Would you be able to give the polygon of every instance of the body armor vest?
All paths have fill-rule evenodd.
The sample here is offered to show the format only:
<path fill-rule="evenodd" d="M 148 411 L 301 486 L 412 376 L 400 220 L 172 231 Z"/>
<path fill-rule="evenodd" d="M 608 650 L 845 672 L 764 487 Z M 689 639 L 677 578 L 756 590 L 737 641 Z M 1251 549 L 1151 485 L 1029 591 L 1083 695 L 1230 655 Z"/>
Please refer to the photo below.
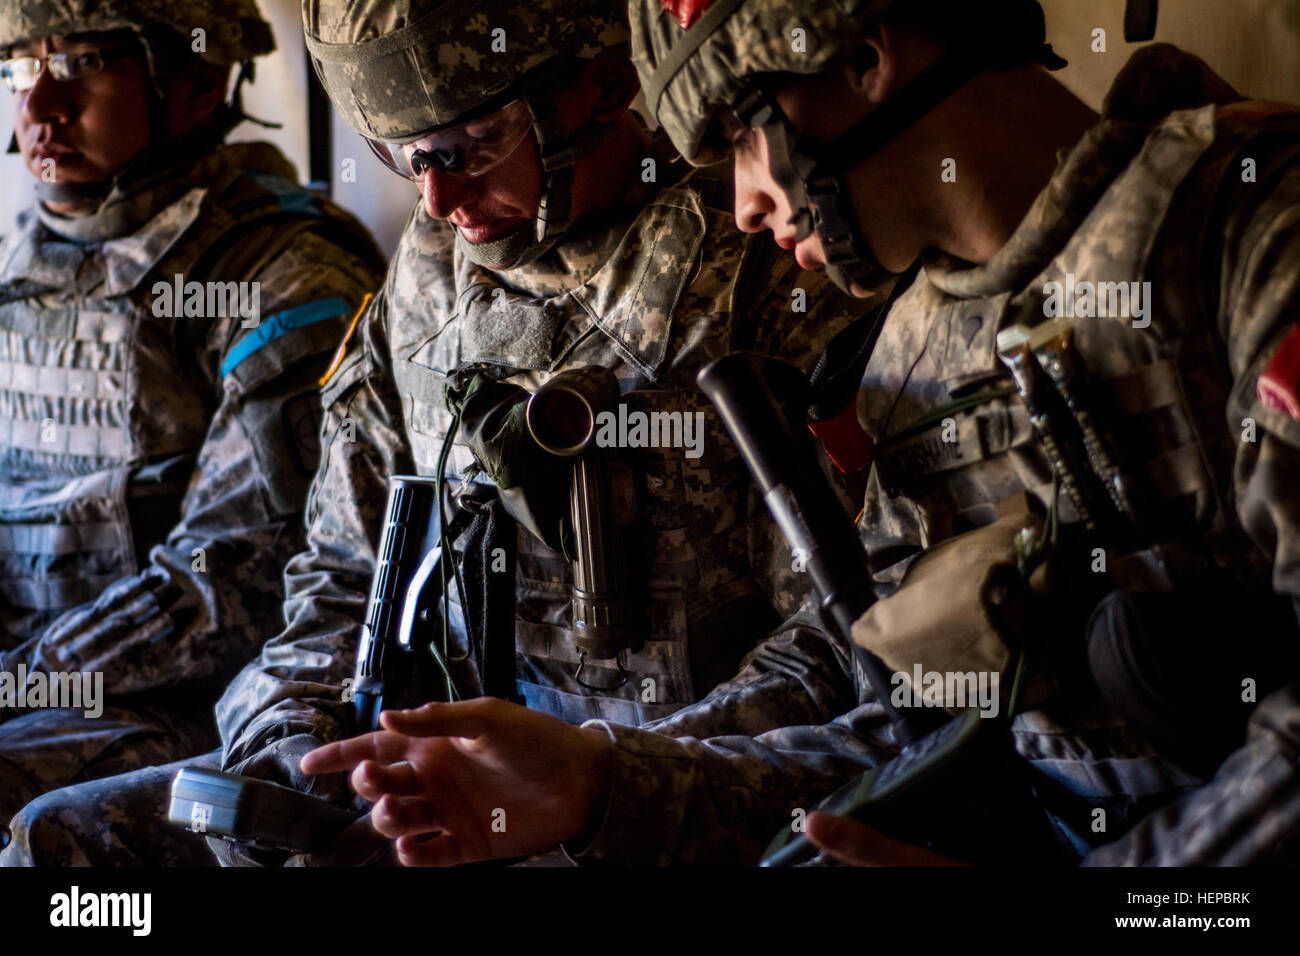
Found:
<path fill-rule="evenodd" d="M 473 370 L 535 391 L 550 375 L 570 367 L 599 364 L 615 373 L 627 413 L 674 412 L 703 422 L 698 455 L 684 447 L 619 447 L 613 455 L 634 484 L 636 521 L 622 528 L 633 616 L 641 616 L 644 647 L 613 660 L 587 660 L 579 679 L 579 650 L 570 631 L 570 561 L 521 530 L 518 548 L 516 634 L 518 690 L 528 705 L 573 722 L 599 717 L 633 725 L 669 714 L 734 674 L 743 655 L 779 620 L 763 568 L 777 535 L 760 535 L 756 527 L 768 520 L 761 501 L 752 495 L 747 471 L 707 398 L 694 386 L 694 371 L 735 344 L 745 324 L 764 321 L 756 315 L 734 315 L 731 298 L 746 245 L 722 213 L 704 206 L 696 190 L 665 188 L 631 220 L 563 248 L 571 272 L 561 275 L 551 258 L 499 274 L 454 258 L 455 314 L 418 339 L 404 340 L 415 323 L 395 314 L 389 325 L 394 370 L 416 466 L 421 474 L 432 474 L 452 418 L 444 402 L 444 387 Z M 821 339 L 805 343 L 799 359 L 813 357 L 845 322 L 843 310 L 838 319 L 805 326 Z M 448 473 L 462 475 L 474 465 L 469 449 L 456 443 Z M 790 563 L 788 554 L 768 566 Z"/>
<path fill-rule="evenodd" d="M 176 522 L 194 462 L 224 388 L 235 387 L 205 355 L 204 344 L 220 338 L 219 348 L 245 332 L 241 315 L 185 317 L 179 302 L 155 315 L 155 284 L 182 280 L 233 282 L 254 274 L 300 229 L 340 216 L 293 183 L 293 168 L 271 146 L 224 146 L 145 191 L 108 204 L 93 220 L 67 219 L 69 238 L 57 231 L 64 217 L 28 210 L 0 248 L 0 613 L 7 647 L 38 633 L 59 614 L 96 597 L 112 582 L 135 573 Z M 239 244 L 256 229 L 267 229 L 273 241 Z"/>

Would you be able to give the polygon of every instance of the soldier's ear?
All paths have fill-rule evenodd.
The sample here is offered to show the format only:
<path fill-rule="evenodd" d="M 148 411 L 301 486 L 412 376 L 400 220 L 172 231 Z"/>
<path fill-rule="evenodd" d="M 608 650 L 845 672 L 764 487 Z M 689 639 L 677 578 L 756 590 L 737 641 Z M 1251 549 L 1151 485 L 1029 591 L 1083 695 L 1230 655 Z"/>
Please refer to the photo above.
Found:
<path fill-rule="evenodd" d="M 606 56 L 597 58 L 591 63 L 601 90 L 593 110 L 592 119 L 597 122 L 606 123 L 614 122 L 627 111 L 640 89 L 637 74 L 630 60 L 624 57 Z"/>
<path fill-rule="evenodd" d="M 883 102 L 893 93 L 898 75 L 898 48 L 896 44 L 897 33 L 887 25 L 879 25 L 844 54 L 842 61 L 845 78 L 851 90 L 875 103 Z"/>
<path fill-rule="evenodd" d="M 232 68 L 206 62 L 195 57 L 190 59 L 184 66 L 169 78 L 172 98 L 181 100 L 185 110 L 192 116 L 205 117 L 215 112 L 226 99 Z"/>

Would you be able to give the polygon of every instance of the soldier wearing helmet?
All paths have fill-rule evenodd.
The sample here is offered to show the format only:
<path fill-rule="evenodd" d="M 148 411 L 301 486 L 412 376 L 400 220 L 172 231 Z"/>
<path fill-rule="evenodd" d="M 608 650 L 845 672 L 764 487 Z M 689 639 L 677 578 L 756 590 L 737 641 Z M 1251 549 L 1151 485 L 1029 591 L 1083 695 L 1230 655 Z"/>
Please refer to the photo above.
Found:
<path fill-rule="evenodd" d="M 330 99 L 389 169 L 414 181 L 421 195 L 383 290 L 358 330 L 358 346 L 326 388 L 331 421 L 355 421 L 356 442 L 333 442 L 317 485 L 316 560 L 290 568 L 290 627 L 229 690 L 221 705 L 228 769 L 307 786 L 296 760 L 315 745 L 351 733 L 346 706 L 328 690 L 350 676 L 357 621 L 365 596 L 386 475 L 406 469 L 433 475 L 447 447 L 447 475 L 521 485 L 528 501 L 566 502 L 568 481 L 550 485 L 471 421 L 476 404 L 506 413 L 558 372 L 601 365 L 615 375 L 627 414 L 683 415 L 703 423 L 701 448 L 641 448 L 631 437 L 613 450 L 615 496 L 631 503 L 622 534 L 630 604 L 641 619 L 624 645 L 597 650 L 583 643 L 570 617 L 570 568 L 547 518 L 516 508 L 520 526 L 515 574 L 514 669 L 494 690 L 479 667 L 458 679 L 458 695 L 498 694 L 577 724 L 594 716 L 632 725 L 670 714 L 734 673 L 746 651 L 800 601 L 806 588 L 749 490 L 738 454 L 694 381 L 694 369 L 739 341 L 807 367 L 842 323 L 851 301 L 787 261 L 769 244 L 737 242 L 715 174 L 681 169 L 663 137 L 651 138 L 628 108 L 638 88 L 628 56 L 624 6 L 608 2 L 418 2 L 361 4 L 308 0 L 303 14 L 308 50 Z M 299 588 L 323 572 L 331 603 L 348 602 L 349 613 L 305 613 L 326 600 Z M 803 313 L 798 287 L 820 300 L 818 318 Z M 363 556 L 361 564 L 341 566 L 327 555 L 346 551 Z M 320 686 L 304 696 L 298 666 Z M 324 653 L 332 661 L 326 673 L 314 669 Z"/>
<path fill-rule="evenodd" d="M 126 2 L 100 4 L 13 4 L 0 19 L 0 43 L 8 54 L 0 70 L 11 93 L 26 93 L 29 107 L 21 111 L 9 152 L 19 152 L 37 180 L 37 194 L 51 209 L 85 211 L 88 203 L 103 200 L 115 185 L 146 176 L 169 163 L 178 143 L 192 137 L 217 142 L 241 119 L 238 86 L 252 73 L 253 60 L 275 49 L 272 33 L 250 0 L 239 3 L 232 12 L 218 14 L 208 3 Z M 78 124 L 76 141 L 66 140 L 73 130 L 32 129 L 40 103 L 31 104 L 31 93 L 43 72 L 65 86 L 42 88 L 60 90 L 68 101 L 50 106 L 67 112 L 84 104 L 92 106 Z M 98 88 L 111 86 L 116 109 L 111 114 L 93 108 Z M 240 66 L 239 83 L 229 103 L 224 102 L 228 76 L 233 66 Z M 106 122 L 94 122 L 104 112 Z"/>
<path fill-rule="evenodd" d="M 275 48 L 270 31 L 251 0 L 228 3 L 128 0 L 7 3 L 0 13 L 0 75 L 15 103 L 14 145 L 35 181 L 36 201 L 0 245 L 0 402 L 5 422 L 0 441 L 0 667 L 7 691 L 0 703 L 0 828 L 27 802 L 65 786 L 205 752 L 218 743 L 210 709 L 218 692 L 271 634 L 282 601 L 282 566 L 302 545 L 301 511 L 318 456 L 317 383 L 350 317 L 382 276 L 382 257 L 356 220 L 296 185 L 294 167 L 268 144 L 224 145 L 225 134 L 242 118 L 237 93 L 227 102 L 228 75 Z M 86 690 L 74 698 L 13 691 L 73 684 Z"/>
<path fill-rule="evenodd" d="M 1295 656 L 1300 589 L 1300 325 L 1300 108 L 1245 99 L 1197 59 L 1162 43 L 1140 50 L 1118 76 L 1099 117 L 1048 75 L 1042 11 L 1025 0 L 632 0 L 633 51 L 650 107 L 685 156 L 699 162 L 735 149 L 736 223 L 747 233 L 766 231 L 853 291 L 878 271 L 905 272 L 885 309 L 868 313 L 857 420 L 875 447 L 860 528 L 881 598 L 853 629 L 854 642 L 884 658 L 906 692 L 916 672 L 974 673 L 975 651 L 998 649 L 998 678 L 1020 659 L 1031 674 L 1007 736 L 1056 835 L 1058 860 L 1093 865 L 1234 865 L 1294 862 L 1300 693 Z M 564 840 L 577 858 L 641 864 L 755 862 L 768 841 L 843 781 L 891 756 L 898 745 L 853 655 L 812 620 L 799 618 L 755 651 L 739 678 L 653 728 L 564 729 L 499 701 L 441 704 L 388 719 L 386 733 L 334 744 L 303 761 L 313 774 L 367 766 L 356 782 L 406 862 L 459 863 Z M 950 863 L 849 821 L 810 816 L 809 834 L 854 863 Z M 963 586 L 1007 562 L 1024 579 L 1025 624 L 990 623 L 1006 590 Z M 515 847 L 487 832 L 489 802 L 523 790 L 554 812 L 511 818 Z M 973 799 L 997 782 L 974 778 L 952 798 Z M 740 738 L 759 712 L 769 732 Z M 944 821 L 915 819 L 912 832 L 927 834 Z"/>
<path fill-rule="evenodd" d="M 701 363 L 741 343 L 808 367 L 857 304 L 785 258 L 767 241 L 749 242 L 729 227 L 728 177 L 682 167 L 664 137 L 652 138 L 628 107 L 637 92 L 622 4 L 605 0 L 411 0 L 366 3 L 309 0 L 302 11 L 308 52 L 331 101 L 377 154 L 372 173 L 412 179 L 420 194 L 382 290 L 356 327 L 347 355 L 325 385 L 327 445 L 308 511 L 310 544 L 287 568 L 286 630 L 232 683 L 218 708 L 229 770 L 307 789 L 297 763 L 304 752 L 355 731 L 349 691 L 391 474 L 445 475 L 458 500 L 472 501 L 484 485 L 497 484 L 511 511 L 448 509 L 447 522 L 467 587 L 448 585 L 447 644 L 436 648 L 460 698 L 497 693 L 574 723 L 596 716 L 631 725 L 670 714 L 734 673 L 745 653 L 801 601 L 807 584 L 767 520 L 737 452 L 693 378 Z M 689 422 L 694 439 L 638 441 L 632 430 L 613 439 L 608 489 L 620 510 L 617 530 L 627 567 L 625 643 L 588 644 L 572 622 L 572 569 L 557 517 L 569 502 L 569 462 L 542 460 L 517 429 L 527 396 L 562 372 L 606 368 L 617 384 L 617 413 L 628 419 Z M 139 860 L 151 850 L 132 824 L 115 836 Z M 248 862 L 260 854 L 213 841 L 222 860 Z M 99 859 L 103 849 L 77 842 L 61 859 Z M 484 609 L 506 608 L 504 626 L 483 633 Z M 334 778 L 322 795 L 348 800 L 345 781 Z"/>

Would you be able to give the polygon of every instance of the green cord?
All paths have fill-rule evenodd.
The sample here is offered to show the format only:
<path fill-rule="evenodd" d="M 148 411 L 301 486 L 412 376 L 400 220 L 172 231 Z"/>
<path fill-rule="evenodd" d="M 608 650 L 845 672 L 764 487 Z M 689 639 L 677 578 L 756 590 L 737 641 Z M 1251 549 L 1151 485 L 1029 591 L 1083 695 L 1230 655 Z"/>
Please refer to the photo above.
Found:
<path fill-rule="evenodd" d="M 466 607 L 463 587 L 442 512 L 444 496 L 446 466 L 459 424 L 460 414 L 457 410 L 453 416 L 439 456 L 435 477 L 435 493 L 440 546 L 443 558 L 439 566 L 441 593 L 441 643 L 430 642 L 429 649 L 445 678 L 448 701 L 455 701 L 460 699 L 447 663 L 466 660 L 468 652 L 460 657 L 452 658 L 448 656 L 450 605 L 448 589 L 447 562 L 452 564 L 461 606 Z"/>
<path fill-rule="evenodd" d="M 445 525 L 440 524 L 440 543 L 443 548 L 443 553 L 451 556 L 451 565 L 459 601 L 463 610 L 468 608 L 462 574 L 459 563 L 455 558 L 452 539 L 448 536 Z M 453 419 L 446 448 L 452 448 L 451 440 L 458 430 L 460 416 L 458 412 Z M 449 455 L 440 456 L 439 483 L 445 482 L 445 460 Z M 465 653 L 457 657 L 447 657 L 450 662 L 461 662 L 469 659 L 470 653 L 468 648 Z M 446 649 L 445 634 L 448 625 L 449 605 L 444 620 L 444 654 Z M 443 594 L 446 601 L 446 592 L 445 563 L 443 567 L 444 580 Z M 467 618 L 467 628 L 472 631 L 474 622 Z"/>

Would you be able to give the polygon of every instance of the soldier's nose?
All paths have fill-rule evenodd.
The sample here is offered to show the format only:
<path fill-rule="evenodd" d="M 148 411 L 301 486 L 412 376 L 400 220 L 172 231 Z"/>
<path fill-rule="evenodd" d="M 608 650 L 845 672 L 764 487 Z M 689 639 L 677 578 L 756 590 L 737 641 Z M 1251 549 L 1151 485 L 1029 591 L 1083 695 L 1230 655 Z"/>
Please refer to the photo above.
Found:
<path fill-rule="evenodd" d="M 22 111 L 24 118 L 29 125 L 50 124 L 61 125 L 69 123 L 73 117 L 74 107 L 70 94 L 74 83 L 61 83 L 52 77 L 46 64 L 38 76 L 34 85 L 22 97 Z"/>
<path fill-rule="evenodd" d="M 734 215 L 737 226 L 741 231 L 751 233 L 758 232 L 765 228 L 766 217 L 775 210 L 775 204 L 770 196 L 762 189 L 748 170 L 742 168 L 742 163 L 736 162 L 733 173 L 735 190 L 734 203 Z"/>
<path fill-rule="evenodd" d="M 451 175 L 430 169 L 419 183 L 426 213 L 432 218 L 446 220 L 469 199 L 473 191 L 471 184 L 463 177 Z"/>

